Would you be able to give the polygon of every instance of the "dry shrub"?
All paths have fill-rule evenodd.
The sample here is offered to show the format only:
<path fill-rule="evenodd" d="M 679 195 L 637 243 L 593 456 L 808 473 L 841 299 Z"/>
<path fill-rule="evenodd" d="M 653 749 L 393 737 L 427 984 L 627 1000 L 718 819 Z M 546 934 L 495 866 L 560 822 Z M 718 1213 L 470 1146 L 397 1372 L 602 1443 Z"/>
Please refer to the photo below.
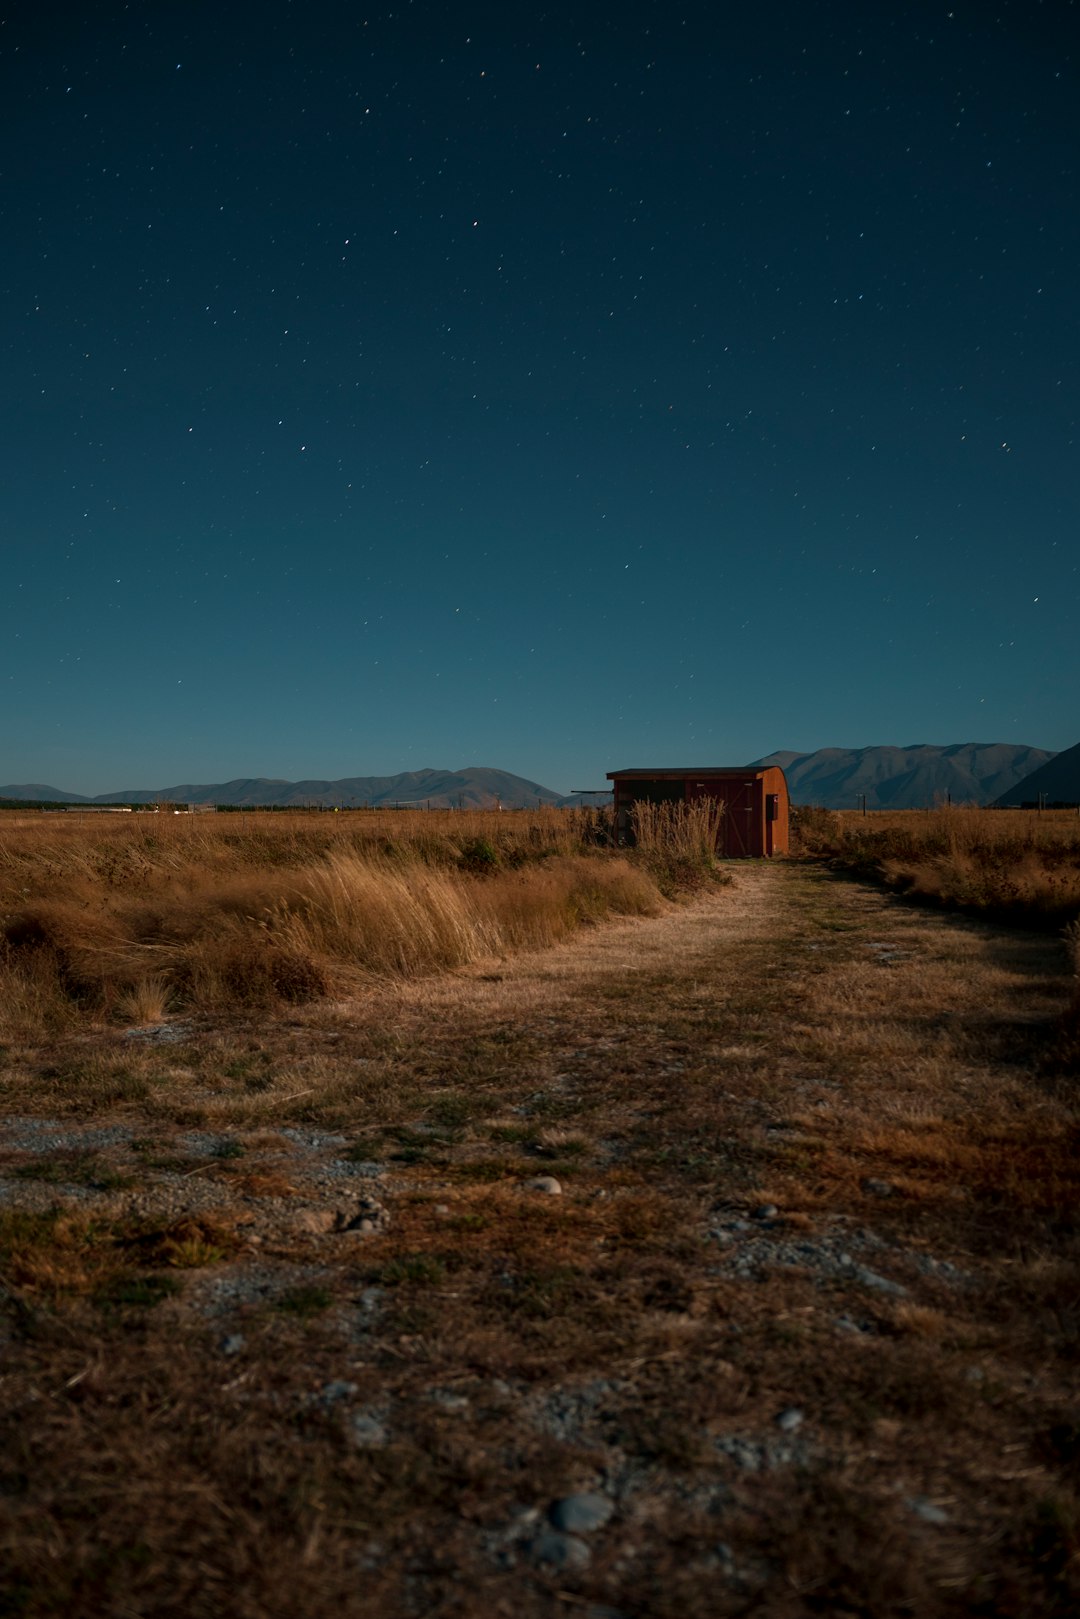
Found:
<path fill-rule="evenodd" d="M 118 996 L 116 1004 L 118 1016 L 126 1023 L 136 1025 L 158 1024 L 167 1016 L 172 998 L 172 991 L 165 977 L 160 973 L 154 973 L 140 979 L 127 991 Z"/>

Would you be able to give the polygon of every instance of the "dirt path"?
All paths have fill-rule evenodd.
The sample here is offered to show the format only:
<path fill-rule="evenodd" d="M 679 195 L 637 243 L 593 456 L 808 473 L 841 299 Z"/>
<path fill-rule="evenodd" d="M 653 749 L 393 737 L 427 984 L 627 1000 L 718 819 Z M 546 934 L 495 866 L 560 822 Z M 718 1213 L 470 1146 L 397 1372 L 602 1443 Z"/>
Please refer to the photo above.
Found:
<path fill-rule="evenodd" d="M 8 1062 L 0 1153 L 0 1213 L 8 1303 L 0 1402 L 0 1568 L 21 1615 L 481 1615 L 954 1614 L 1065 1615 L 1080 1599 L 1076 1109 L 1068 1085 L 1036 1070 L 1046 1030 L 1068 991 L 1060 946 L 929 913 L 808 866 L 740 866 L 733 887 L 653 921 L 617 924 L 557 950 L 308 1012 L 290 1023 L 104 1036 Z"/>

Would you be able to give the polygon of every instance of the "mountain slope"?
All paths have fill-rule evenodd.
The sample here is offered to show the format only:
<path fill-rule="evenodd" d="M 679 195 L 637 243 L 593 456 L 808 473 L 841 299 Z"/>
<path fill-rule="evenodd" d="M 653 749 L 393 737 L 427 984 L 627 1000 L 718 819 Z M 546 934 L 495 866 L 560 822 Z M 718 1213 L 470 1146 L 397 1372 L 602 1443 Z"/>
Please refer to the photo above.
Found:
<path fill-rule="evenodd" d="M 1037 803 L 1041 794 L 1046 802 L 1080 803 L 1080 743 L 1054 756 L 999 796 L 996 802 L 999 807 L 1025 802 Z"/>
<path fill-rule="evenodd" d="M 218 784 L 183 784 L 155 789 L 125 789 L 90 798 L 44 786 L 0 786 L 0 798 L 91 804 L 167 802 L 259 807 L 301 807 L 311 805 L 380 806 L 408 804 L 445 808 L 532 807 L 538 804 L 561 804 L 563 796 L 533 781 L 494 768 L 468 767 L 458 771 L 428 769 L 379 777 L 357 777 L 334 780 L 307 780 L 296 782 L 270 778 L 241 778 Z"/>
<path fill-rule="evenodd" d="M 0 799 L 44 802 L 71 802 L 88 803 L 93 801 L 84 796 L 67 792 L 42 784 L 23 784 L 0 787 Z"/>
<path fill-rule="evenodd" d="M 856 808 L 865 794 L 867 809 L 921 808 L 949 798 L 954 803 L 986 804 L 1009 792 L 1024 776 L 1053 759 L 1053 754 L 1031 746 L 999 743 L 966 743 L 941 746 L 918 744 L 905 747 L 879 746 L 848 750 L 828 747 L 805 755 L 779 751 L 755 763 L 780 765 L 785 771 L 794 805 L 814 804 L 834 808 Z"/>

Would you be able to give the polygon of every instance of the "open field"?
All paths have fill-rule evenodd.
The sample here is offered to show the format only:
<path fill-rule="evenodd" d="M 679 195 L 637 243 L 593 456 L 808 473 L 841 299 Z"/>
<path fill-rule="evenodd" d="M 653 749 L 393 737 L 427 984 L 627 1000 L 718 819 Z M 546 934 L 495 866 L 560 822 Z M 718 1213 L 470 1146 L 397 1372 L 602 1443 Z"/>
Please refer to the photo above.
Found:
<path fill-rule="evenodd" d="M 648 866 L 555 832 L 543 858 L 475 831 L 496 852 L 357 850 L 323 817 L 241 863 L 243 829 L 184 822 L 137 846 L 124 826 L 56 835 L 45 874 L 38 831 L 5 830 L 0 875 L 6 920 L 65 903 L 100 918 L 97 965 L 147 941 L 130 927 L 142 905 L 218 918 L 214 892 L 244 883 L 249 924 L 279 875 L 327 980 L 325 993 L 198 999 L 179 975 L 168 1007 L 103 995 L 104 977 L 59 981 L 52 1014 L 8 1022 L 0 1068 L 0 1335 L 0 1580 L 9 1612 L 32 1618 L 408 1615 L 709 1619 L 718 1614 L 1067 1616 L 1080 1604 L 1080 1170 L 1076 1076 L 1063 1031 L 1076 971 L 1060 937 L 926 909 L 816 863 L 744 864 L 675 905 Z M 611 874 L 605 926 L 499 939 L 453 960 L 349 962 L 305 878 L 375 854 L 374 867 L 484 893 L 580 862 Z M 167 945 L 216 937 L 217 920 Z"/>

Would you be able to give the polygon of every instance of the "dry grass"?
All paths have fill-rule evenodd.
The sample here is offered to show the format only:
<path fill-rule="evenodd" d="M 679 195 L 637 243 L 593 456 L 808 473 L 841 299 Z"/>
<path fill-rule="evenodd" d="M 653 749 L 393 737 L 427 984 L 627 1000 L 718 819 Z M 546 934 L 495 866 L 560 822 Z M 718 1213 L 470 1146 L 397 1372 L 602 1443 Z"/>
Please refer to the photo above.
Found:
<path fill-rule="evenodd" d="M 409 977 L 555 943 L 582 925 L 614 915 L 652 915 L 679 886 L 687 858 L 682 842 L 655 838 L 642 858 L 605 847 L 606 823 L 601 813 L 540 811 L 527 814 L 432 814 L 223 817 L 206 820 L 142 816 L 107 820 L 50 815 L 6 817 L 0 827 L 0 1035 L 26 1039 L 57 1032 L 81 1015 L 139 1024 L 158 1023 L 169 1011 L 252 1010 L 344 993 L 362 977 Z"/>
<path fill-rule="evenodd" d="M 964 807 L 942 807 L 932 811 L 872 812 L 868 815 L 805 809 L 794 812 L 795 851 L 828 858 L 863 875 L 876 875 L 900 891 L 1004 919 L 1060 927 L 1080 916 L 1080 816 L 1071 811 L 1002 811 Z"/>

